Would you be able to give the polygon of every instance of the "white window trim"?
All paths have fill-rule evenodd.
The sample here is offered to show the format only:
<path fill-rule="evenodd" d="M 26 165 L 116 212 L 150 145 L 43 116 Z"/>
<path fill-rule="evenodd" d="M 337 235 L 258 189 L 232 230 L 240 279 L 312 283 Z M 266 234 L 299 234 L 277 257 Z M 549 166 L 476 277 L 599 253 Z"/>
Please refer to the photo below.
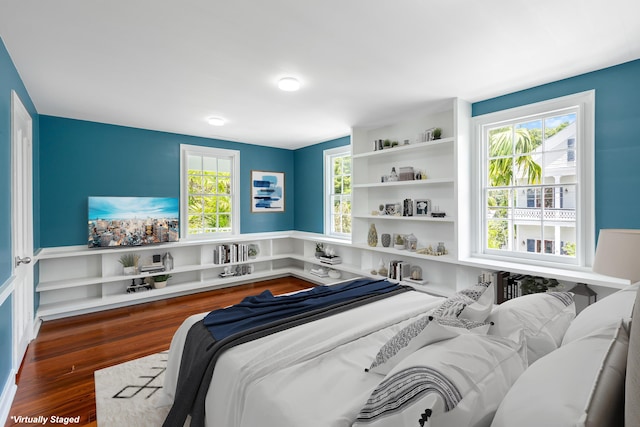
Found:
<path fill-rule="evenodd" d="M 595 90 L 584 92 L 474 117 L 472 121 L 475 141 L 475 148 L 472 153 L 473 176 L 476 182 L 472 186 L 472 228 L 471 239 L 472 257 L 502 261 L 541 265 L 551 267 L 592 267 L 595 246 Z M 576 203 L 577 208 L 576 253 L 575 261 L 561 263 L 545 261 L 538 257 L 525 255 L 521 258 L 511 254 L 503 256 L 483 253 L 483 205 L 482 174 L 486 173 L 483 155 L 483 127 L 488 124 L 494 124 L 519 118 L 526 120 L 525 117 L 579 106 L 579 125 L 576 129 L 581 145 L 579 162 L 576 166 L 579 186 Z"/>
<path fill-rule="evenodd" d="M 332 178 L 332 166 L 331 161 L 333 157 L 343 155 L 351 156 L 352 154 L 350 144 L 329 149 L 323 151 L 324 160 L 323 165 L 324 184 L 323 191 L 324 196 L 323 201 L 324 229 L 324 234 L 336 238 L 350 240 L 352 236 L 351 233 L 331 233 L 331 229 L 332 221 L 330 209 L 331 209 L 331 189 L 333 185 Z"/>
<path fill-rule="evenodd" d="M 180 225 L 181 239 L 192 241 L 195 240 L 203 240 L 227 237 L 240 234 L 240 151 L 210 147 L 181 144 L 180 147 Z M 231 216 L 232 232 L 228 233 L 221 232 L 214 235 L 210 233 L 191 235 L 188 234 L 188 203 L 187 199 L 188 195 L 188 181 L 185 176 L 188 167 L 187 162 L 187 154 L 195 154 L 207 156 L 224 157 L 232 157 L 232 185 L 232 214 Z"/>

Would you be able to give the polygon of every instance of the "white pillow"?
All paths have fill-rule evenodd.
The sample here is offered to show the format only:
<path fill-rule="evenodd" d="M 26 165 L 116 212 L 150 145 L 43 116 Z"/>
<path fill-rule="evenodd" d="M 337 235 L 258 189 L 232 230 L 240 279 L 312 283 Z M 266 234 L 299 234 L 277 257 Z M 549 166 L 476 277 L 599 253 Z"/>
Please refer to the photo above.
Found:
<path fill-rule="evenodd" d="M 448 298 L 431 313 L 436 317 L 458 317 L 476 321 L 484 321 L 492 310 L 494 298 L 494 287 L 492 283 L 480 283 L 469 288 L 459 291 L 453 296 Z"/>
<path fill-rule="evenodd" d="M 506 301 L 493 310 L 487 319 L 492 325 L 489 329 L 488 334 L 516 340 L 522 329 L 527 341 L 529 364 L 559 347 L 566 331 L 575 316 L 575 305 L 572 294 L 568 292 L 546 292 L 526 295 Z"/>
<path fill-rule="evenodd" d="M 358 416 L 354 426 L 390 427 L 407 426 L 442 427 L 465 426 L 488 426 L 501 400 L 518 377 L 526 368 L 526 349 L 523 338 L 519 342 L 483 335 L 465 334 L 421 348 L 405 358 L 391 371 L 372 393 Z"/>
<path fill-rule="evenodd" d="M 472 332 L 486 335 L 490 323 L 470 321 L 466 319 L 448 318 L 435 318 L 431 316 L 423 316 L 402 329 L 381 347 L 368 370 L 377 373 L 385 375 L 404 358 L 418 349 L 430 344 L 465 333 Z"/>
<path fill-rule="evenodd" d="M 600 300 L 581 311 L 571 323 L 564 336 L 562 342 L 562 346 L 566 344 L 589 334 L 593 331 L 604 327 L 608 327 L 614 332 L 621 319 L 629 320 L 631 317 L 635 299 L 640 283 L 636 283 L 621 290 Z"/>
<path fill-rule="evenodd" d="M 572 342 L 547 355 L 531 366 L 524 372 L 508 392 L 496 413 L 491 427 L 555 427 L 573 426 L 578 427 L 592 426 L 597 427 L 604 426 L 611 427 L 619 425 L 623 416 L 624 373 L 628 348 L 628 332 L 621 321 L 613 336 L 607 328 L 596 331 L 592 334 Z"/>

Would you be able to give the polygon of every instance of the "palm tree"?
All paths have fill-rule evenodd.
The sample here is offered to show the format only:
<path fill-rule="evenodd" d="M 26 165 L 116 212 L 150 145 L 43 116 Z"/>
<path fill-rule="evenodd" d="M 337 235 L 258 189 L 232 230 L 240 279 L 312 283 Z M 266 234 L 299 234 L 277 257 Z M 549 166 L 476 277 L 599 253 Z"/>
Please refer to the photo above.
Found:
<path fill-rule="evenodd" d="M 527 128 L 513 129 L 512 125 L 500 128 L 494 129 L 489 132 L 489 186 L 494 187 L 510 186 L 520 179 L 526 179 L 527 184 L 538 184 L 542 182 L 542 167 L 533 159 L 532 154 L 541 143 L 540 139 L 531 134 Z M 489 248 L 499 249 L 508 245 L 509 240 L 509 229 L 506 221 L 489 221 L 487 233 L 487 243 Z M 508 190 L 496 190 L 489 193 L 487 205 L 494 207 L 509 207 L 512 199 L 508 195 Z M 495 219 L 507 217 L 506 210 L 499 209 L 494 211 Z M 517 173 L 514 177 L 514 167 Z"/>
<path fill-rule="evenodd" d="M 528 129 L 524 128 L 516 128 L 515 130 L 510 126 L 489 131 L 489 155 L 491 159 L 489 163 L 489 178 L 491 186 L 508 186 L 513 184 L 515 178 L 526 178 L 528 184 L 538 184 L 542 182 L 542 170 L 540 165 L 535 161 L 531 155 L 540 144 L 540 142 L 533 138 Z M 515 157 L 515 164 L 520 176 L 514 176 L 514 155 Z M 513 139 L 515 135 L 515 143 Z"/>

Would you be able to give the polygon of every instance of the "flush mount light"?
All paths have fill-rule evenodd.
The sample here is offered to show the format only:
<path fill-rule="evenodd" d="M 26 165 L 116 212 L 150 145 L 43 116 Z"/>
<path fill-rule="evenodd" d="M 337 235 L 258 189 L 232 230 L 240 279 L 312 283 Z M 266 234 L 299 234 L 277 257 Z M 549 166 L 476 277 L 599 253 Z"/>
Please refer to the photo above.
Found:
<path fill-rule="evenodd" d="M 207 120 L 208 123 L 213 126 L 222 126 L 225 124 L 225 120 L 221 118 L 217 117 L 209 117 Z"/>
<path fill-rule="evenodd" d="M 296 79 L 292 77 L 287 77 L 280 79 L 278 82 L 278 86 L 281 90 L 286 91 L 295 91 L 299 90 L 300 86 L 300 82 Z"/>

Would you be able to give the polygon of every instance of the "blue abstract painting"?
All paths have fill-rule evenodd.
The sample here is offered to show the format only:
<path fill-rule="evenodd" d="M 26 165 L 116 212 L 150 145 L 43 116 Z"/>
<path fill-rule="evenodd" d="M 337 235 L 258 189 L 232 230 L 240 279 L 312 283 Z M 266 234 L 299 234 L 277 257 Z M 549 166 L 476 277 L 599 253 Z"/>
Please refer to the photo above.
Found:
<path fill-rule="evenodd" d="M 251 174 L 252 189 L 251 193 L 252 201 L 252 212 L 284 212 L 284 172 L 275 172 L 257 171 L 253 170 Z"/>

